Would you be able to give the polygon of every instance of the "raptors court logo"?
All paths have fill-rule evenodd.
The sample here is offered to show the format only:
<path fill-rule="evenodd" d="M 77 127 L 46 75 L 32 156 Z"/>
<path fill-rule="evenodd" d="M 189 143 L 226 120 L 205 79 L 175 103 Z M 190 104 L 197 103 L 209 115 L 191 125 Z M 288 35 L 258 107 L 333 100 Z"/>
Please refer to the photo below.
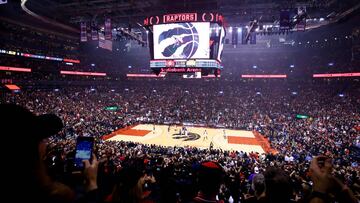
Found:
<path fill-rule="evenodd" d="M 198 140 L 200 137 L 200 135 L 196 133 L 192 133 L 190 131 L 187 135 L 187 136 L 183 134 L 177 133 L 178 134 L 173 134 L 172 137 L 174 139 L 182 139 L 184 141 L 191 141 Z"/>
<path fill-rule="evenodd" d="M 196 52 L 198 48 L 199 44 L 199 35 L 197 30 L 195 26 L 191 23 L 177 23 L 176 26 L 168 30 L 164 31 L 159 35 L 158 42 L 161 52 L 164 57 L 173 58 L 191 58 Z"/>

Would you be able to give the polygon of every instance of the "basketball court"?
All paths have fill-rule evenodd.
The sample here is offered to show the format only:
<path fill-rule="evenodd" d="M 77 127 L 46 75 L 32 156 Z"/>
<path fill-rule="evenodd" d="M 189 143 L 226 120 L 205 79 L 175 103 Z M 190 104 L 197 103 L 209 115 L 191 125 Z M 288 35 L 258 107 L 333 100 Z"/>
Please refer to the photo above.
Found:
<path fill-rule="evenodd" d="M 104 140 L 109 141 L 128 141 L 146 144 L 152 144 L 164 146 L 170 146 L 185 147 L 189 146 L 201 148 L 209 148 L 211 143 L 212 143 L 214 149 L 233 150 L 248 152 L 256 152 L 260 153 L 269 152 L 275 152 L 270 147 L 268 140 L 258 133 L 256 132 L 242 130 L 222 129 L 200 127 L 186 126 L 186 130 L 181 126 L 157 125 L 145 124 L 138 125 L 120 129 L 108 135 L 104 136 Z"/>

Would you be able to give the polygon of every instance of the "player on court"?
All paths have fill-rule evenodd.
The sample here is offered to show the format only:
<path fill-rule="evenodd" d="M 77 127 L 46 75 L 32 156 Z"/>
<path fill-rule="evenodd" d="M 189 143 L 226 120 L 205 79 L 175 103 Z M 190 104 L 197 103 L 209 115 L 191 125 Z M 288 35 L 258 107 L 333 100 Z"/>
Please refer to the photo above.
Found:
<path fill-rule="evenodd" d="M 183 126 L 182 129 L 182 134 L 183 132 L 184 136 L 187 130 L 185 126 Z M 180 134 L 181 134 L 181 133 L 180 132 Z"/>
<path fill-rule="evenodd" d="M 207 134 L 206 128 L 203 135 L 204 135 L 203 142 L 206 138 L 206 141 L 208 139 Z"/>
<path fill-rule="evenodd" d="M 226 133 L 224 128 L 223 133 L 224 139 L 226 139 Z"/>

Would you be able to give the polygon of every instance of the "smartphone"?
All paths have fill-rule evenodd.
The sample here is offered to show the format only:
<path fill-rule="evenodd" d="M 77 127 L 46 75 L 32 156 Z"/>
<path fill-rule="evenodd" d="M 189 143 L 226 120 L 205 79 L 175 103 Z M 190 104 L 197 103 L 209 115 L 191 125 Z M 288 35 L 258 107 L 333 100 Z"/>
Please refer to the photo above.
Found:
<path fill-rule="evenodd" d="M 83 160 L 88 160 L 90 161 L 92 156 L 94 143 L 94 138 L 92 137 L 79 137 L 77 138 L 76 149 L 75 154 L 74 165 L 77 170 L 82 170 L 84 166 L 83 164 Z"/>

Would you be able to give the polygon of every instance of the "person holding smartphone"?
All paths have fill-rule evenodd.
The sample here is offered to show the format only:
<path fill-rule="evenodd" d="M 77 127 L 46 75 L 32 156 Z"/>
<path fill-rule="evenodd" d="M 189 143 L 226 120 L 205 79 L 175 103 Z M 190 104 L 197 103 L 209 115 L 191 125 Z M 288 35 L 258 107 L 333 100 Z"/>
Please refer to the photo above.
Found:
<path fill-rule="evenodd" d="M 2 180 L 3 187 L 2 192 L 3 199 L 8 199 L 12 202 L 72 202 L 77 201 L 75 192 L 69 187 L 59 182 L 52 180 L 48 173 L 44 162 L 46 155 L 46 138 L 56 134 L 64 127 L 62 121 L 58 116 L 51 114 L 47 114 L 36 116 L 28 110 L 20 106 L 13 104 L 0 104 L 0 113 L 1 119 L 0 126 L 3 143 L 13 143 L 13 147 L 9 151 L 9 147 L 1 147 L 2 163 L 2 173 L 5 177 Z M 97 183 L 97 171 L 98 163 L 96 157 L 93 155 L 92 161 L 86 160 L 83 161 L 83 172 L 85 179 L 85 189 L 87 192 L 84 198 L 84 202 L 92 202 L 96 195 Z"/>
<path fill-rule="evenodd" d="M 331 175 L 333 168 L 330 158 L 323 156 L 318 156 L 313 159 L 311 163 L 310 168 L 311 178 L 313 182 L 313 191 L 309 203 L 323 203 L 332 202 L 336 201 L 342 203 L 358 203 L 359 201 L 354 195 L 351 190 L 338 179 Z"/>
<path fill-rule="evenodd" d="M 92 157 L 94 144 L 94 138 L 92 137 L 88 137 L 80 136 L 77 138 L 75 156 L 74 163 L 75 169 L 78 171 L 82 171 L 82 170 L 84 167 L 84 161 L 86 160 L 90 161 Z"/>

